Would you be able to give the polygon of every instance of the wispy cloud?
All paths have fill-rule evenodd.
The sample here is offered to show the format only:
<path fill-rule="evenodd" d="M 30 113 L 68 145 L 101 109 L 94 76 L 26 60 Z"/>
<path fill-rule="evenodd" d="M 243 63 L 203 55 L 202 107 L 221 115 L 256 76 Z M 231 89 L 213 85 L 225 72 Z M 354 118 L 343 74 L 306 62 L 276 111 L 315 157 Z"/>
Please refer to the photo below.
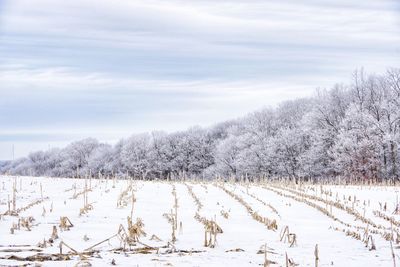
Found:
<path fill-rule="evenodd" d="M 0 124 L 17 129 L 35 129 L 38 124 L 47 127 L 72 127 L 82 130 L 89 129 L 108 129 L 136 131 L 146 131 L 160 127 L 166 130 L 182 129 L 192 124 L 208 124 L 228 118 L 236 117 L 255 108 L 248 103 L 259 107 L 277 103 L 283 99 L 308 95 L 314 89 L 310 86 L 302 88 L 289 82 L 250 80 L 243 81 L 239 80 L 228 81 L 224 80 L 165 80 L 159 79 L 147 80 L 124 77 L 116 77 L 101 73 L 86 74 L 65 69 L 24 69 L 18 66 L 18 69 L 2 71 L 0 75 L 0 83 L 10 85 L 9 89 L 1 92 L 0 106 L 3 116 L 0 115 Z"/>

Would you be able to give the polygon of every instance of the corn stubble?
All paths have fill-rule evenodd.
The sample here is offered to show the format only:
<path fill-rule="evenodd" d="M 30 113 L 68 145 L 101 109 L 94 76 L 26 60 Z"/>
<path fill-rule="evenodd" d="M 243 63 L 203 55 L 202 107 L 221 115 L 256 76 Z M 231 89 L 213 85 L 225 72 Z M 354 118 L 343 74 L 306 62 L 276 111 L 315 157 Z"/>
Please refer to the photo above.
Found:
<path fill-rule="evenodd" d="M 119 241 L 120 247 L 107 250 L 113 253 L 140 254 L 167 254 L 192 255 L 192 253 L 203 253 L 207 251 L 190 249 L 186 250 L 177 248 L 179 243 L 177 236 L 183 234 L 183 223 L 179 215 L 180 205 L 176 186 L 180 183 L 184 185 L 193 201 L 193 218 L 203 226 L 204 232 L 198 234 L 203 236 L 203 247 L 212 249 L 218 246 L 217 236 L 224 233 L 218 222 L 216 214 L 207 214 L 204 210 L 204 205 L 201 198 L 195 193 L 194 185 L 208 193 L 208 186 L 213 186 L 225 193 L 243 207 L 253 220 L 264 225 L 271 237 L 287 245 L 289 249 L 301 246 L 301 240 L 297 240 L 298 235 L 290 230 L 295 228 L 282 224 L 280 212 L 272 204 L 267 202 L 259 195 L 252 193 L 252 186 L 262 188 L 271 193 L 280 196 L 289 201 L 288 205 L 295 203 L 302 203 L 320 212 L 329 218 L 337 225 L 330 228 L 360 242 L 371 252 L 380 249 L 376 246 L 375 239 L 380 238 L 389 242 L 392 254 L 393 265 L 396 266 L 395 250 L 400 243 L 400 223 L 395 216 L 400 212 L 396 209 L 391 216 L 386 202 L 379 203 L 379 209 L 372 210 L 369 200 L 360 201 L 356 195 L 339 195 L 331 190 L 326 190 L 323 185 L 317 186 L 305 183 L 296 184 L 286 181 L 255 183 L 238 183 L 245 189 L 232 190 L 237 184 L 223 182 L 219 180 L 214 183 L 175 181 L 166 183 L 171 184 L 172 206 L 168 212 L 163 215 L 170 227 L 171 237 L 165 241 L 153 233 L 146 239 L 149 229 L 145 230 L 144 221 L 139 217 L 134 217 L 137 199 L 136 190 L 136 183 L 132 180 L 128 180 L 125 188 L 118 196 L 115 207 L 122 210 L 129 209 L 129 214 L 126 218 L 126 224 L 119 224 L 115 234 L 80 251 L 61 239 L 64 231 L 73 231 L 75 226 L 67 216 L 61 216 L 58 223 L 49 229 L 48 237 L 36 243 L 40 253 L 33 256 L 21 257 L 15 255 L 10 258 L 25 261 L 32 260 L 37 261 L 70 260 L 75 256 L 79 257 L 79 266 L 90 266 L 90 259 L 104 249 L 101 245 L 109 242 L 114 239 Z M 22 217 L 20 214 L 39 204 L 44 204 L 50 199 L 44 196 L 42 184 L 40 182 L 40 197 L 24 206 L 18 207 L 18 201 L 17 179 L 13 180 L 11 192 L 11 201 L 8 195 L 7 211 L 0 216 L 14 216 L 19 219 L 10 228 L 10 234 L 15 234 L 19 231 L 31 232 L 35 229 L 35 218 L 31 216 Z M 276 252 L 265 244 L 254 254 L 262 254 L 263 258 L 260 265 L 267 266 L 277 265 L 288 266 L 298 266 L 294 259 L 288 256 L 286 251 Z M 91 179 L 86 178 L 83 189 L 77 193 L 76 183 L 63 192 L 73 192 L 72 200 L 82 196 L 83 204 L 79 211 L 79 215 L 90 219 L 90 211 L 95 208 L 94 203 L 89 203 L 89 194 L 99 185 L 101 181 L 93 187 Z M 219 222 L 230 223 L 231 209 L 219 206 L 218 210 Z M 314 266 L 318 267 L 321 263 L 320 253 L 318 243 L 314 249 Z M 340 219 L 338 211 L 354 217 L 362 225 Z M 59 254 L 48 254 L 42 253 L 43 249 L 57 245 L 58 242 Z M 47 210 L 43 205 L 42 216 L 46 217 L 54 211 L 52 200 Z M 263 212 L 259 212 L 254 209 L 254 203 L 258 203 L 263 206 L 269 215 L 265 216 Z M 245 252 L 242 248 L 227 249 L 225 252 Z M 156 246 L 147 245 L 144 240 L 160 243 Z M 281 264 L 274 259 L 278 255 L 284 255 Z M 91 239 L 85 234 L 82 241 L 89 243 Z M 118 182 L 114 177 L 112 186 L 113 190 Z M 373 214 L 373 218 L 366 216 L 367 212 Z M 385 226 L 383 222 L 390 223 L 390 227 Z M 18 191 L 22 191 L 22 181 Z M 106 188 L 105 193 L 110 192 L 110 188 Z M 312 250 L 309 257 L 312 258 Z"/>

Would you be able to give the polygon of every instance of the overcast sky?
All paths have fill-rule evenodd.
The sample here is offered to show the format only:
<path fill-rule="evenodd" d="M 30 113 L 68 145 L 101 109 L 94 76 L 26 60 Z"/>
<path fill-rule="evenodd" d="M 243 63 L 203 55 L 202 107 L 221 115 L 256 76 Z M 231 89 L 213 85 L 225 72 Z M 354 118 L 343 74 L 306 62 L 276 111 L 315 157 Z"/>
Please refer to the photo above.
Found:
<path fill-rule="evenodd" d="M 400 12 L 399 1 L 379 0 L 282 0 L 278 1 L 244 0 L 67 0 L 0 0 L 0 159 L 12 159 L 12 144 L 15 144 L 15 157 L 23 156 L 33 150 L 63 145 L 70 141 L 90 136 L 109 142 L 140 132 L 157 129 L 171 131 L 184 129 L 192 125 L 207 126 L 219 121 L 234 118 L 263 107 L 275 105 L 284 100 L 312 95 L 317 87 L 328 88 L 337 82 L 349 82 L 352 71 L 360 67 L 371 73 L 381 73 L 388 67 L 400 67 Z"/>

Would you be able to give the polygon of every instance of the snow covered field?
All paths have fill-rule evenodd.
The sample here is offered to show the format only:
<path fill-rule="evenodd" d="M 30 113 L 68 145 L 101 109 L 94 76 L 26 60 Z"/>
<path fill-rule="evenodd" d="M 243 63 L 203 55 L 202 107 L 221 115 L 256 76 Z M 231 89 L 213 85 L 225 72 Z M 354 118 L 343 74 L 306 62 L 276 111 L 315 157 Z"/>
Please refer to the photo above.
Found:
<path fill-rule="evenodd" d="M 0 180 L 0 265 L 35 265 L 40 259 L 42 266 L 108 266 L 112 265 L 125 266 L 264 266 L 266 256 L 269 266 L 315 266 L 315 254 L 319 257 L 318 266 L 393 266 L 391 239 L 396 261 L 400 261 L 398 254 L 400 239 L 400 215 L 394 215 L 399 188 L 386 186 L 340 186 L 304 185 L 212 183 L 111 180 L 16 177 L 2 176 Z M 205 225 L 215 240 L 205 246 Z M 66 224 L 60 224 L 60 217 L 66 217 Z M 128 225 L 128 217 L 132 217 L 132 224 Z M 12 204 L 15 187 L 15 206 Z M 57 236 L 52 232 L 55 225 Z M 140 235 L 140 231 L 144 231 L 146 235 Z M 137 241 L 134 233 L 139 233 Z M 268 250 L 265 256 L 265 244 Z"/>

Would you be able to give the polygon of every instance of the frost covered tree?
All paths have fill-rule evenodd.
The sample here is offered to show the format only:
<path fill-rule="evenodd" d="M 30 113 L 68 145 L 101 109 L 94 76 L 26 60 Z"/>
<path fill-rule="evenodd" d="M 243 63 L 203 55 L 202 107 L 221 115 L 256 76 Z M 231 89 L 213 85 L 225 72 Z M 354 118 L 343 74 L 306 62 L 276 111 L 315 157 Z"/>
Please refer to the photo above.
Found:
<path fill-rule="evenodd" d="M 88 168 L 93 176 L 102 176 L 102 177 L 111 175 L 113 172 L 113 157 L 115 156 L 114 149 L 111 145 L 107 144 L 101 144 L 95 148 L 90 154 L 89 158 L 88 159 Z"/>
<path fill-rule="evenodd" d="M 321 177 L 328 178 L 336 175 L 333 163 L 332 151 L 333 147 L 337 141 L 341 123 L 344 118 L 350 102 L 350 92 L 342 85 L 335 85 L 331 90 L 318 90 L 312 101 L 312 105 L 311 109 L 302 119 L 301 123 L 303 131 L 306 132 L 309 138 L 309 149 L 304 152 L 302 166 L 304 173 L 308 174 L 310 178 L 316 178 Z"/>
<path fill-rule="evenodd" d="M 60 170 L 63 176 L 73 177 L 78 176 L 84 176 L 89 175 L 90 171 L 88 165 L 89 159 L 91 154 L 99 144 L 97 140 L 92 138 L 88 138 L 79 141 L 73 142 L 60 152 L 60 156 L 62 160 L 60 164 Z"/>
<path fill-rule="evenodd" d="M 170 133 L 160 132 L 137 134 L 119 141 L 113 145 L 108 145 L 91 138 L 74 142 L 64 148 L 31 153 L 28 157 L 0 163 L 0 172 L 14 174 L 60 176 L 73 177 L 91 175 L 130 177 L 145 179 L 162 179 L 178 177 L 203 177 L 209 179 L 216 176 L 228 176 L 269 179 L 286 177 L 294 179 L 333 179 L 337 178 L 362 180 L 381 179 L 400 179 L 400 69 L 391 68 L 381 75 L 368 75 L 362 70 L 354 71 L 351 83 L 346 85 L 338 84 L 329 89 L 318 89 L 312 97 L 283 102 L 275 108 L 267 108 L 237 119 L 219 123 L 207 128 L 193 127 L 188 130 Z"/>
<path fill-rule="evenodd" d="M 332 152 L 336 169 L 337 172 L 342 174 L 342 176 L 352 179 L 360 180 L 371 179 L 378 177 L 379 167 L 379 152 L 381 145 L 381 140 L 379 134 L 379 130 L 375 127 L 373 127 L 373 119 L 367 114 L 360 111 L 356 106 L 352 105 L 348 110 L 345 118 L 342 123 L 342 127 L 339 131 L 338 140 L 334 146 Z"/>
<path fill-rule="evenodd" d="M 127 139 L 124 143 L 121 152 L 121 162 L 128 176 L 133 176 L 138 178 L 145 179 L 150 170 L 149 156 L 150 146 L 150 135 L 146 134 L 140 134 L 138 135 L 134 135 Z"/>

